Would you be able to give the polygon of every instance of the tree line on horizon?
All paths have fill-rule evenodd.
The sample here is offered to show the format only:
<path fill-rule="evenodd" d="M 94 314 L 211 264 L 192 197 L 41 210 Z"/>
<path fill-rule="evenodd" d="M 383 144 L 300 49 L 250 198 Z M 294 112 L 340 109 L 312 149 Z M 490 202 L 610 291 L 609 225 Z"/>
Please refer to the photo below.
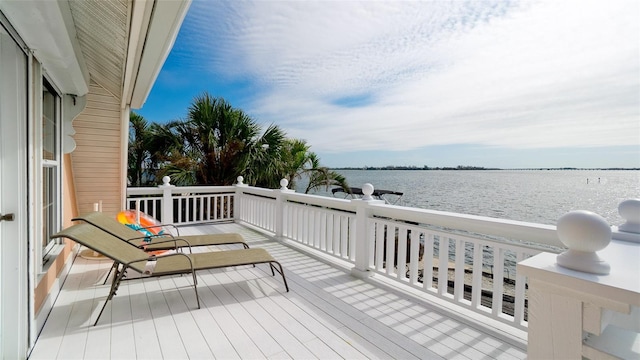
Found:
<path fill-rule="evenodd" d="M 425 165 L 421 167 L 415 166 L 401 166 L 387 165 L 389 166 L 373 167 L 375 166 L 353 167 L 335 167 L 331 169 L 338 170 L 501 170 L 497 168 L 489 168 L 474 166 L 469 166 L 459 165 L 456 167 L 430 167 Z"/>
<path fill-rule="evenodd" d="M 273 124 L 264 129 L 243 111 L 234 107 L 224 99 L 204 92 L 192 101 L 185 120 L 176 120 L 163 124 L 148 121 L 133 111 L 130 115 L 128 158 L 128 181 L 130 186 L 155 186 L 162 177 L 169 176 L 172 184 L 183 186 L 198 185 L 208 185 L 221 186 L 234 184 L 238 176 L 243 176 L 245 184 L 268 188 L 280 188 L 280 179 L 288 179 L 290 188 L 295 188 L 296 181 L 305 178 L 309 180 L 305 193 L 317 188 L 335 186 L 349 189 L 345 177 L 321 165 L 318 157 L 304 140 L 289 138 L 281 128 Z"/>

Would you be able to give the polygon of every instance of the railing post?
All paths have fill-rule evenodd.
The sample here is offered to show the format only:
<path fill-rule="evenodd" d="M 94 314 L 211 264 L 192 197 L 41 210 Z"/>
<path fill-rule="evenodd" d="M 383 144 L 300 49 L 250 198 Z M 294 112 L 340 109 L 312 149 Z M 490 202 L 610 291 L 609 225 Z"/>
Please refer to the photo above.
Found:
<path fill-rule="evenodd" d="M 242 219 L 240 215 L 241 207 L 242 189 L 243 188 L 247 187 L 248 185 L 243 183 L 244 178 L 242 177 L 244 176 L 238 176 L 237 179 L 237 183 L 235 184 L 236 188 L 233 204 L 233 217 L 235 222 Z"/>
<path fill-rule="evenodd" d="M 170 184 L 170 176 L 165 176 L 162 178 L 163 184 L 158 186 L 163 192 L 162 201 L 161 219 L 160 219 L 163 223 L 172 224 L 174 219 L 173 218 L 173 212 L 172 189 L 176 186 Z"/>
<path fill-rule="evenodd" d="M 293 193 L 296 191 L 287 188 L 289 181 L 283 177 L 280 182 L 281 188 L 275 191 L 276 198 L 275 217 L 275 237 L 280 240 L 282 240 L 284 235 L 284 219 L 285 203 L 284 199 L 286 198 L 285 194 L 289 193 Z"/>
<path fill-rule="evenodd" d="M 356 230 L 355 253 L 355 265 L 351 270 L 352 275 L 359 278 L 365 278 L 373 276 L 374 272 L 370 271 L 370 259 L 369 255 L 371 250 L 373 234 L 368 232 L 370 228 L 368 224 L 371 212 L 371 204 L 384 204 L 383 200 L 374 200 L 372 196 L 374 189 L 373 185 L 367 183 L 362 186 L 363 198 L 351 200 L 356 206 Z"/>
<path fill-rule="evenodd" d="M 640 244 L 616 239 L 614 232 L 603 217 L 587 211 L 572 211 L 561 217 L 557 224 L 557 235 L 568 250 L 559 255 L 543 252 L 517 264 L 517 274 L 527 277 L 529 287 L 528 320 L 528 359 L 574 358 L 638 358 L 637 349 L 633 349 L 633 341 L 626 341 L 637 336 L 638 326 L 628 327 L 634 322 L 632 309 L 640 306 L 640 274 L 636 263 L 640 257 Z M 634 215 L 640 214 L 640 201 L 621 202 L 620 213 L 631 225 L 619 227 L 628 230 L 635 229 Z"/>

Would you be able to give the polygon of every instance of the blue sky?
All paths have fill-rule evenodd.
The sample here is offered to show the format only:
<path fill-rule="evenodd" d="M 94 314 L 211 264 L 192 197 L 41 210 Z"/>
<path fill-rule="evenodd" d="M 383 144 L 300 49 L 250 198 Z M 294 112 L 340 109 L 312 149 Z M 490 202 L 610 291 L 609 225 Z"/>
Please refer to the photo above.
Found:
<path fill-rule="evenodd" d="M 150 121 L 161 122 L 184 118 L 193 98 L 205 91 L 224 98 L 263 125 L 278 124 L 290 137 L 305 139 L 325 166 L 447 166 L 468 165 L 507 168 L 551 167 L 640 167 L 640 1 L 585 1 L 238 1 L 194 0 L 190 8 L 174 46 L 143 108 L 136 111 Z"/>

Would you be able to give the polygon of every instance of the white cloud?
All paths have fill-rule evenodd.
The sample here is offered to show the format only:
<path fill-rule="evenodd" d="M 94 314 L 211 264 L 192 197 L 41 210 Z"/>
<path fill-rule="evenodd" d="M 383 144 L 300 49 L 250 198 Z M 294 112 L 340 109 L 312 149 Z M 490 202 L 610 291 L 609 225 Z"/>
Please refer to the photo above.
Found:
<path fill-rule="evenodd" d="M 239 80 L 255 82 L 256 95 L 252 103 L 242 107 L 263 122 L 279 124 L 290 136 L 307 139 L 315 151 L 406 150 L 425 146 L 460 143 L 518 148 L 640 145 L 640 4 L 636 1 L 565 1 L 515 3 L 491 1 L 416 2 L 384 1 L 347 2 L 317 1 L 195 2 L 185 24 L 185 38 L 177 48 L 185 60 L 208 69 L 230 81 Z M 348 107 L 338 104 L 348 98 L 362 98 L 363 105 Z"/>

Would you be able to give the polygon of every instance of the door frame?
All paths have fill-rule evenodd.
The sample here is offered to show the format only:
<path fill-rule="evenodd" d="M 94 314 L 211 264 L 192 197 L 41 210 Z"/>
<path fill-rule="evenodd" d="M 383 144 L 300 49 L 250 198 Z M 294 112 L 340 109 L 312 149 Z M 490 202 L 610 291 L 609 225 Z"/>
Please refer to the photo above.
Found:
<path fill-rule="evenodd" d="M 0 142 L 0 214 L 14 213 L 14 221 L 0 221 L 0 334 L 0 358 L 26 358 L 30 341 L 30 315 L 32 304 L 29 286 L 29 219 L 28 207 L 29 195 L 28 156 L 28 140 L 27 126 L 29 119 L 29 102 L 30 56 L 24 50 L 24 46 L 4 17 L 0 15 L 0 62 L 4 64 L 0 69 Z"/>

